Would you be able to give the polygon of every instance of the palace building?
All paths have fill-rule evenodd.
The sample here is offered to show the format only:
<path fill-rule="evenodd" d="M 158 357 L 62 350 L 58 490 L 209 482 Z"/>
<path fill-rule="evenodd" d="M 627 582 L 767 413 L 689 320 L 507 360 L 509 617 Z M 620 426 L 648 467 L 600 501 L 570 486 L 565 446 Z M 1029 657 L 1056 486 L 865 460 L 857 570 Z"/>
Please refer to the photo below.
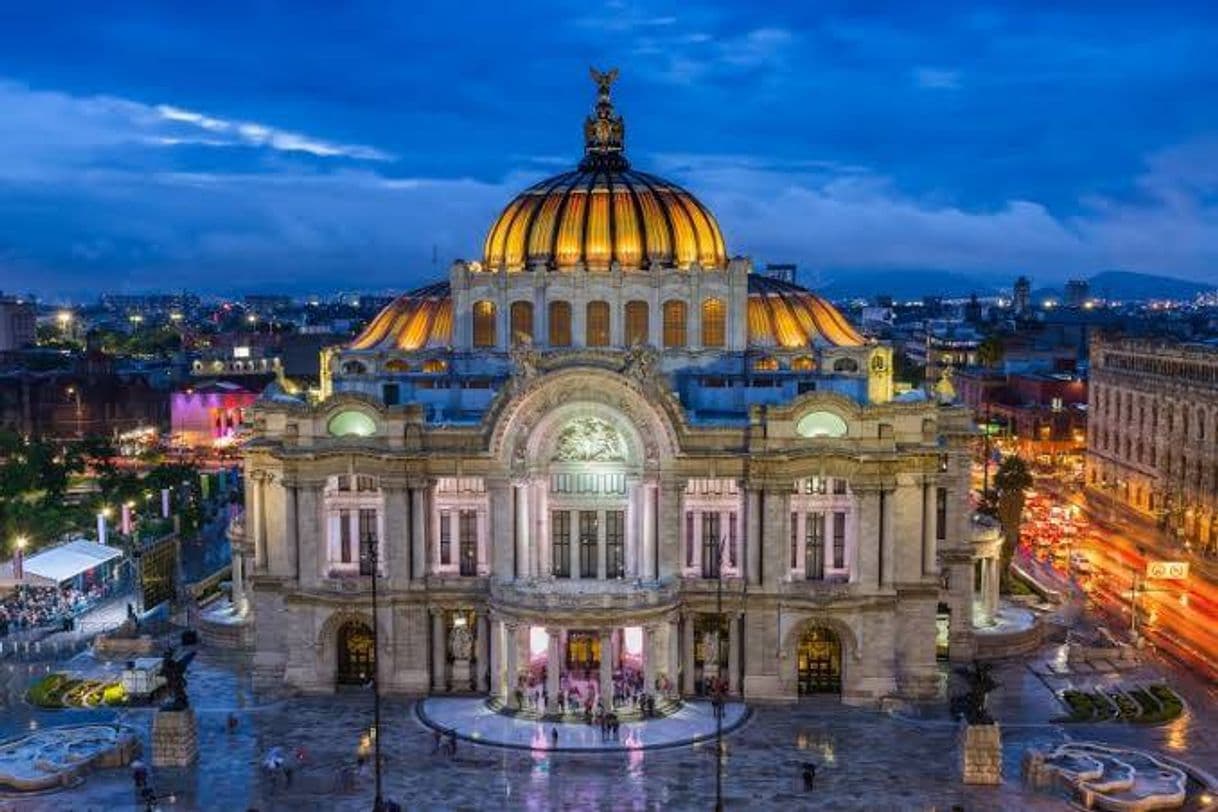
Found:
<path fill-rule="evenodd" d="M 609 96 L 614 74 L 596 74 L 599 96 L 585 123 L 585 153 L 577 168 L 524 189 L 488 228 L 480 261 L 455 261 L 446 279 L 405 294 L 384 309 L 350 345 L 323 352 L 322 398 L 313 404 L 279 393 L 265 395 L 253 410 L 253 438 L 246 448 L 246 515 L 232 526 L 235 600 L 251 620 L 256 685 L 323 693 L 376 673 L 386 692 L 485 694 L 511 707 L 527 686 L 544 686 L 551 702 L 577 685 L 582 695 L 609 696 L 624 679 L 670 697 L 704 693 L 716 677 L 734 695 L 771 701 L 828 691 L 855 705 L 935 693 L 938 682 L 937 654 L 965 660 L 973 654 L 973 614 L 992 612 L 997 581 L 995 534 L 970 520 L 968 451 L 974 428 L 966 408 L 919 395 L 893 398 L 891 347 L 864 339 L 829 302 L 795 284 L 754 274 L 749 259 L 733 256 L 711 210 L 676 183 L 633 169 L 624 152 L 624 125 Z M 373 623 L 373 577 L 380 611 Z"/>
<path fill-rule="evenodd" d="M 1088 497 L 1155 520 L 1182 540 L 1203 551 L 1218 551 L 1218 348 L 1210 344 L 1189 344 L 1144 339 L 1095 337 L 1090 345 L 1091 379 L 1089 394 L 1086 481 Z"/>

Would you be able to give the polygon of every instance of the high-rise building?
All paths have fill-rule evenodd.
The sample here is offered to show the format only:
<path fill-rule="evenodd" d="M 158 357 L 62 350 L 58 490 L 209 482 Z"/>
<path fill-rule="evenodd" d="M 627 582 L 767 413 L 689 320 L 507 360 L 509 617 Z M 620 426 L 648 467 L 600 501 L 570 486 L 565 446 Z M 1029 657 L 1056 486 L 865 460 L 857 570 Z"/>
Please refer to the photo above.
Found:
<path fill-rule="evenodd" d="M 610 102 L 608 77 L 601 76 L 597 105 L 585 123 L 586 150 L 579 167 L 520 192 L 489 227 L 480 262 L 454 262 L 447 278 L 405 294 L 376 316 L 352 343 L 325 351 L 321 401 L 310 404 L 276 392 L 254 406 L 246 455 L 247 515 L 233 526 L 235 600 L 251 604 L 256 684 L 323 693 L 378 671 L 382 690 L 488 694 L 494 706 L 518 707 L 522 685 L 542 681 L 553 704 L 566 684 L 608 702 L 622 673 L 666 697 L 707 694 L 721 673 L 730 694 L 763 700 L 830 692 L 853 704 L 875 704 L 887 696 L 927 697 L 938 691 L 937 645 L 958 660 L 975 654 L 974 617 L 992 618 L 997 594 L 1000 535 L 969 512 L 971 416 L 965 407 L 922 397 L 894 403 L 891 347 L 864 339 L 831 303 L 790 282 L 754 273 L 749 259 L 731 258 L 716 218 L 694 195 L 671 182 L 632 170 L 623 152 L 624 125 Z M 380 572 L 384 666 L 373 662 L 370 574 Z M 720 585 L 726 612 L 715 609 Z"/>
<path fill-rule="evenodd" d="M 36 341 L 36 325 L 37 317 L 35 304 L 15 297 L 0 296 L 0 352 L 10 351 L 33 345 Z"/>
<path fill-rule="evenodd" d="M 1080 308 L 1084 306 L 1089 298 L 1089 282 L 1086 280 L 1074 279 L 1067 281 L 1065 289 L 1065 304 L 1067 307 Z"/>
<path fill-rule="evenodd" d="M 1030 281 L 1026 276 L 1021 276 L 1014 282 L 1012 308 L 1014 313 L 1017 317 L 1028 315 L 1030 312 L 1031 303 L 1030 299 L 1031 287 Z"/>

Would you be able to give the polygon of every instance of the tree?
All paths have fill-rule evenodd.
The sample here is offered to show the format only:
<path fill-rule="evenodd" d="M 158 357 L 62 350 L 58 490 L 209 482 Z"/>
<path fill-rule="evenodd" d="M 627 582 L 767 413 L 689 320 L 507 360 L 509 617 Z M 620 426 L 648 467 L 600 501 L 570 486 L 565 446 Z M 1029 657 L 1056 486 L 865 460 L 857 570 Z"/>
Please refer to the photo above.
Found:
<path fill-rule="evenodd" d="M 980 365 L 987 368 L 993 368 L 1000 365 L 1005 355 L 1005 349 L 1001 338 L 994 334 L 990 334 L 979 344 L 977 352 L 977 360 Z"/>
<path fill-rule="evenodd" d="M 1010 564 L 1019 539 L 1024 505 L 1027 491 L 1033 483 L 1030 471 L 1024 460 L 1016 455 L 1010 455 L 1002 459 L 994 478 L 995 501 L 992 509 L 1001 523 L 1004 537 L 1001 556 L 1001 592 L 1008 592 L 1010 583 Z"/>

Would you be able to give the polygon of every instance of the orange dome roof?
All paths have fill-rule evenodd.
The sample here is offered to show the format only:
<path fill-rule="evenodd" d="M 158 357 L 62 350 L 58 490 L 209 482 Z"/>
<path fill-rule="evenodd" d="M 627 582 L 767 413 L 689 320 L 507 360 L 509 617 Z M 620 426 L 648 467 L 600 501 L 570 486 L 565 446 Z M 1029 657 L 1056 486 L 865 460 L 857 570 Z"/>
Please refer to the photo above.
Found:
<path fill-rule="evenodd" d="M 506 207 L 489 230 L 484 247 L 484 264 L 487 269 L 523 270 L 539 262 L 549 269 L 569 270 L 581 265 L 590 270 L 608 270 L 613 262 L 625 269 L 649 268 L 654 262 L 666 267 L 688 268 L 695 261 L 705 268 L 725 269 L 727 262 L 725 243 L 715 218 L 692 194 L 674 184 L 648 174 L 624 169 L 569 172 L 546 180 L 524 191 Z"/>
<path fill-rule="evenodd" d="M 599 88 L 595 112 L 585 120 L 585 155 L 577 170 L 552 177 L 525 190 L 506 206 L 489 230 L 484 245 L 483 259 L 486 270 L 520 271 L 536 266 L 551 270 L 570 270 L 580 266 L 590 270 L 609 270 L 613 262 L 625 269 L 645 269 L 654 266 L 687 268 L 696 262 L 705 268 L 724 269 L 728 263 L 724 239 L 714 216 L 690 193 L 669 181 L 631 170 L 624 154 L 624 121 L 614 111 L 608 91 L 617 74 L 616 69 L 607 73 L 591 72 Z"/>
<path fill-rule="evenodd" d="M 747 319 L 750 346 L 789 349 L 807 348 L 820 344 L 832 346 L 862 346 L 867 340 L 853 328 L 836 307 L 810 291 L 797 285 L 750 273 Z M 449 282 L 439 282 L 400 296 L 377 315 L 349 347 L 356 350 L 415 350 L 446 347 L 452 344 L 453 313 Z"/>

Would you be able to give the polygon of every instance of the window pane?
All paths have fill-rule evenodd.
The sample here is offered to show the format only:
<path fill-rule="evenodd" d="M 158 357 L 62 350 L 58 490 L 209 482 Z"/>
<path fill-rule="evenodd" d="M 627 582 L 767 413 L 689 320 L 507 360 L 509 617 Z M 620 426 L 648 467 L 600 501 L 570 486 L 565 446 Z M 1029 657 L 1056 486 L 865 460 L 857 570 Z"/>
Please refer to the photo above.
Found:
<path fill-rule="evenodd" d="M 720 518 L 718 512 L 703 512 L 702 517 L 702 578 L 715 578 L 718 574 L 718 545 L 720 538 Z"/>
<path fill-rule="evenodd" d="M 377 511 L 373 509 L 360 509 L 358 518 L 359 524 L 360 557 L 359 570 L 362 575 L 369 575 L 373 573 L 372 561 L 377 551 Z"/>
<path fill-rule="evenodd" d="M 451 565 L 451 544 L 452 540 L 451 527 L 451 515 L 448 511 L 440 513 L 440 563 L 443 565 Z"/>
<path fill-rule="evenodd" d="M 833 538 L 833 565 L 835 569 L 843 569 L 845 566 L 845 537 L 846 515 L 844 512 L 836 512 L 834 515 Z"/>
<path fill-rule="evenodd" d="M 553 347 L 569 347 L 572 343 L 571 316 L 571 307 L 569 303 L 564 301 L 554 301 L 549 303 L 549 345 Z"/>
<path fill-rule="evenodd" d="M 641 301 L 632 301 L 627 303 L 625 313 L 626 346 L 649 343 L 649 310 L 647 302 Z"/>
<path fill-rule="evenodd" d="M 606 511 L 606 543 L 607 577 L 612 578 L 622 578 L 625 574 L 624 549 L 624 511 Z"/>
<path fill-rule="evenodd" d="M 570 546 L 571 540 L 570 513 L 566 511 L 551 511 L 552 574 L 559 577 L 570 577 Z"/>
<path fill-rule="evenodd" d="M 610 342 L 610 312 L 609 303 L 602 301 L 594 301 L 588 303 L 586 311 L 586 345 L 592 347 L 608 346 Z"/>
<path fill-rule="evenodd" d="M 473 343 L 475 347 L 494 347 L 496 343 L 496 308 L 493 302 L 484 300 L 473 303 Z"/>
<path fill-rule="evenodd" d="M 340 563 L 352 563 L 353 559 L 350 511 L 346 510 L 339 510 Z"/>
<path fill-rule="evenodd" d="M 684 302 L 677 300 L 671 300 L 663 304 L 663 342 L 665 348 L 680 348 L 686 346 L 686 306 Z"/>
<path fill-rule="evenodd" d="M 469 510 L 462 510 L 459 514 L 459 536 L 460 574 L 464 576 L 472 576 L 477 574 L 477 515 L 475 511 Z"/>
<path fill-rule="evenodd" d="M 597 578 L 598 517 L 597 511 L 579 511 L 580 551 L 580 578 Z"/>
<path fill-rule="evenodd" d="M 825 513 L 811 513 L 806 515 L 806 526 L 805 575 L 808 580 L 823 580 L 824 562 L 824 537 Z"/>
<path fill-rule="evenodd" d="M 702 307 L 702 346 L 707 347 L 724 347 L 726 336 L 726 315 L 723 300 L 711 298 L 704 301 Z"/>
<path fill-rule="evenodd" d="M 514 344 L 524 342 L 531 343 L 533 339 L 533 307 L 532 303 L 525 301 L 512 302 L 510 313 L 511 327 L 511 339 Z"/>

